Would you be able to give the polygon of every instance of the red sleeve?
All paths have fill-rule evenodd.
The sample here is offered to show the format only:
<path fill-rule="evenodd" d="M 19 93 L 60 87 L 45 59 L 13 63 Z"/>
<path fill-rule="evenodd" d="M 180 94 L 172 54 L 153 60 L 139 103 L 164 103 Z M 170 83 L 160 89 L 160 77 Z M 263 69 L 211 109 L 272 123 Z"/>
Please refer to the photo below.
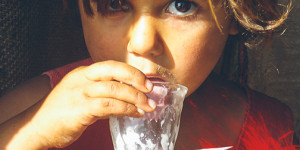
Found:
<path fill-rule="evenodd" d="M 73 63 L 57 68 L 43 73 L 43 75 L 47 75 L 50 79 L 51 88 L 54 88 L 60 81 L 65 75 L 74 69 L 80 66 L 82 66 L 89 65 L 93 63 L 93 62 L 90 58 L 88 59 L 87 59 Z"/>

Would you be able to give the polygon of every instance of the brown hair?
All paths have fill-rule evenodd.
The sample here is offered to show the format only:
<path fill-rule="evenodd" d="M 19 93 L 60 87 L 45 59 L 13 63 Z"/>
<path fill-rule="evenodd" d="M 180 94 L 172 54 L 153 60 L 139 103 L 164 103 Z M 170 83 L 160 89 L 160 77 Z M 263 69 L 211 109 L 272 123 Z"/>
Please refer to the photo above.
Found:
<path fill-rule="evenodd" d="M 279 5 L 277 0 L 229 0 L 227 1 L 230 7 L 230 9 L 233 14 L 235 19 L 246 29 L 253 32 L 261 32 L 263 33 L 273 31 L 278 27 L 283 24 L 284 21 L 286 20 L 289 13 L 291 9 L 292 4 L 292 0 L 286 0 L 289 2 L 285 5 L 280 4 Z"/>
<path fill-rule="evenodd" d="M 286 4 L 279 4 L 277 0 L 226 0 L 221 3 L 226 10 L 227 14 L 231 16 L 238 23 L 239 29 L 239 33 L 234 36 L 229 36 L 228 40 L 224 49 L 224 53 L 222 59 L 221 58 L 222 63 L 219 72 L 222 77 L 239 83 L 245 86 L 247 85 L 248 71 L 248 56 L 247 47 L 256 47 L 262 43 L 264 47 L 268 47 L 270 44 L 274 33 L 281 33 L 286 29 L 281 27 L 285 21 L 292 8 L 292 0 L 286 0 Z M 218 22 L 217 16 L 215 15 L 213 7 L 213 0 L 208 0 L 211 10 L 213 16 L 220 31 L 222 32 L 221 26 Z M 219 0 L 217 0 L 217 4 L 221 4 Z"/>

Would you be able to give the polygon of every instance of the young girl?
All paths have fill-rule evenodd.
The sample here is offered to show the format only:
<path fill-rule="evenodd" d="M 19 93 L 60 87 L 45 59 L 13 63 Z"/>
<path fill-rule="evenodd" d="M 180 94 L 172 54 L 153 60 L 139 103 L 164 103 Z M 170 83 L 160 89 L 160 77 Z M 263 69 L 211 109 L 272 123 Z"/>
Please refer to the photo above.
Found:
<path fill-rule="evenodd" d="M 60 148 L 76 150 L 83 149 L 102 149 L 106 150 L 113 149 L 107 119 L 111 115 L 125 115 L 139 117 L 155 109 L 156 103 L 145 95 L 153 89 L 152 81 L 172 82 L 184 85 L 189 89 L 182 113 L 181 126 L 175 149 L 227 148 L 238 149 L 292 149 L 293 121 L 290 109 L 285 105 L 274 99 L 223 80 L 211 72 L 221 56 L 226 45 L 234 39 L 244 42 L 249 37 L 258 37 L 265 34 L 268 38 L 274 30 L 282 24 L 286 18 L 290 8 L 290 1 L 285 10 L 285 14 L 276 9 L 279 5 L 273 0 L 230 0 L 224 1 L 214 0 L 85 0 L 69 1 L 70 6 L 78 7 L 85 39 L 91 58 L 70 64 L 48 72 L 25 83 L 1 98 L 1 108 L 7 113 L 1 114 L 0 139 L 0 149 L 37 149 Z"/>

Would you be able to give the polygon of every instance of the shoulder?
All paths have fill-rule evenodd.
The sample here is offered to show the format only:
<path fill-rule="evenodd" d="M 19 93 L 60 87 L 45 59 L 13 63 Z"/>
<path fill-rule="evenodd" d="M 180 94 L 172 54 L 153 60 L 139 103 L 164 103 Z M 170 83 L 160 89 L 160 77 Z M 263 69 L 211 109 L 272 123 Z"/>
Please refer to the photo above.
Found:
<path fill-rule="evenodd" d="M 262 148 L 265 147 L 265 149 L 282 148 L 282 149 L 286 148 L 288 149 L 292 147 L 294 130 L 294 121 L 293 114 L 291 110 L 287 105 L 280 101 L 276 99 L 259 92 L 250 89 L 246 89 L 247 91 L 248 99 L 249 103 L 249 107 L 242 134 L 241 135 L 241 139 L 240 145 L 249 148 L 254 146 Z"/>
<path fill-rule="evenodd" d="M 276 117 L 278 120 L 278 117 L 284 117 L 284 118 L 293 116 L 292 115 L 292 112 L 290 108 L 284 103 L 280 101 L 275 98 L 268 96 L 264 94 L 251 89 L 247 89 L 248 100 L 249 99 L 250 99 L 252 104 L 252 109 L 257 110 L 263 111 L 265 114 L 266 116 L 269 112 L 270 113 L 278 115 Z"/>
<path fill-rule="evenodd" d="M 292 149 L 293 145 L 294 124 L 292 112 L 288 106 L 276 99 L 265 95 L 265 94 L 260 93 L 249 89 L 248 92 L 249 102 L 249 106 L 248 115 L 245 120 L 244 127 L 241 134 L 239 146 L 244 147 L 248 149 L 256 149 L 260 148 L 269 149 L 276 149 L 280 148 L 285 149 Z"/>
<path fill-rule="evenodd" d="M 251 89 L 247 87 L 243 87 L 230 81 L 223 80 L 214 75 L 215 76 L 210 76 L 210 82 L 212 86 L 219 90 L 219 94 L 223 95 L 227 93 L 233 98 L 240 97 L 246 98 L 247 104 L 247 110 L 242 131 L 240 135 L 240 145 L 248 148 L 256 145 L 255 149 L 261 146 L 267 145 L 275 148 L 282 147 L 287 147 L 292 145 L 292 140 L 294 129 L 294 121 L 293 114 L 290 108 L 285 104 L 281 101 L 257 91 Z"/>
<path fill-rule="evenodd" d="M 253 116 L 254 115 L 256 114 L 266 118 L 271 119 L 279 120 L 281 119 L 286 121 L 293 122 L 293 117 L 291 109 L 284 103 L 281 101 L 275 98 L 266 95 L 262 93 L 249 88 L 250 87 L 244 87 L 240 85 L 233 82 L 227 80 L 223 80 L 219 77 L 216 75 L 212 75 L 209 77 L 210 81 L 210 85 L 218 89 L 218 93 L 230 95 L 232 97 L 241 97 L 245 98 L 248 104 L 249 108 L 249 112 L 251 112 Z"/>
<path fill-rule="evenodd" d="M 250 115 L 258 120 L 258 118 L 264 119 L 263 120 L 264 124 L 268 126 L 274 126 L 274 123 L 284 126 L 287 130 L 293 128 L 293 114 L 291 110 L 286 104 L 279 100 L 275 98 L 266 95 L 262 93 L 249 88 L 250 87 L 246 87 L 240 86 L 240 85 L 227 80 L 223 80 L 219 78 L 215 75 L 210 76 L 211 82 L 213 86 L 220 90 L 219 93 L 224 94 L 229 93 L 226 95 L 229 95 L 234 98 L 241 97 L 247 101 L 249 115 Z"/>
<path fill-rule="evenodd" d="M 291 110 L 287 105 L 280 101 L 276 99 L 259 92 L 249 89 L 247 89 L 248 97 L 250 101 L 249 115 L 253 118 L 253 121 L 259 122 L 259 124 L 263 125 L 268 128 L 268 129 L 272 135 L 276 136 L 280 136 L 280 131 L 285 132 L 292 131 L 294 127 L 294 119 L 293 114 Z"/>

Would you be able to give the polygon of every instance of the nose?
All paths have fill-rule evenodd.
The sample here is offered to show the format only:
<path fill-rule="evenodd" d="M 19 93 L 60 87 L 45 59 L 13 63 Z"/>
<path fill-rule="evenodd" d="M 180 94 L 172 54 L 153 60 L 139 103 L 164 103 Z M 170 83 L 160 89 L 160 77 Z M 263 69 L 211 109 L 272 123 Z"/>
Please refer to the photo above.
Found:
<path fill-rule="evenodd" d="M 127 48 L 129 53 L 132 53 L 136 55 L 147 56 L 157 56 L 163 53 L 163 47 L 159 34 L 156 29 L 155 25 L 155 21 L 153 17 L 149 16 L 140 16 L 132 26 L 131 30 L 128 44 Z"/>

